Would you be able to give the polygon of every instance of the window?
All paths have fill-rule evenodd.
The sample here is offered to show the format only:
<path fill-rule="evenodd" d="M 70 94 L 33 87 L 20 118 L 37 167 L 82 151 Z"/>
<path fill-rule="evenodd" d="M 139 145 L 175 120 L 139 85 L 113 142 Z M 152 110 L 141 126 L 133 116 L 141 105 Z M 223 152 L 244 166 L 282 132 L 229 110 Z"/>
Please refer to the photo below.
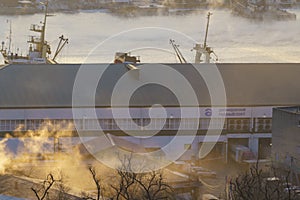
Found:
<path fill-rule="evenodd" d="M 202 118 L 204 119 L 200 119 L 200 129 L 203 130 L 208 130 L 209 128 L 209 126 L 211 126 L 210 128 L 218 130 L 221 129 L 225 129 L 223 128 L 227 127 L 227 121 L 226 119 L 218 118 L 212 118 L 214 119 L 208 118 Z"/>
<path fill-rule="evenodd" d="M 197 118 L 189 118 L 191 119 L 187 119 L 183 120 L 184 125 L 182 126 L 184 127 L 188 130 L 198 130 L 199 124 L 199 119 Z"/>
<path fill-rule="evenodd" d="M 10 129 L 10 120 L 1 120 L 0 123 L 0 130 L 3 131 L 9 131 Z"/>
<path fill-rule="evenodd" d="M 16 124 L 15 122 L 15 127 L 12 127 L 13 130 L 20 131 L 24 131 L 25 129 L 25 120 L 15 120 Z"/>
<path fill-rule="evenodd" d="M 246 133 L 251 132 L 251 128 L 250 124 L 251 120 L 248 118 L 230 118 L 232 119 L 227 119 L 227 131 L 231 133 Z"/>
<path fill-rule="evenodd" d="M 75 129 L 82 130 L 83 128 L 83 120 L 79 119 L 75 119 L 74 121 L 75 125 L 74 123 L 74 129 L 77 128 Z"/>
<path fill-rule="evenodd" d="M 205 119 L 200 119 L 200 130 L 208 130 L 210 122 L 210 118 L 203 118 Z"/>
<path fill-rule="evenodd" d="M 112 128 L 112 120 L 110 119 L 99 119 L 99 123 L 102 129 L 105 130 L 111 130 Z"/>
<path fill-rule="evenodd" d="M 271 132 L 272 128 L 272 118 L 256 118 L 255 121 L 255 132 L 267 132 L 267 133 Z"/>
<path fill-rule="evenodd" d="M 97 130 L 97 126 L 98 120 L 96 119 L 86 119 L 85 121 L 86 125 L 85 123 L 85 129 L 90 130 Z"/>

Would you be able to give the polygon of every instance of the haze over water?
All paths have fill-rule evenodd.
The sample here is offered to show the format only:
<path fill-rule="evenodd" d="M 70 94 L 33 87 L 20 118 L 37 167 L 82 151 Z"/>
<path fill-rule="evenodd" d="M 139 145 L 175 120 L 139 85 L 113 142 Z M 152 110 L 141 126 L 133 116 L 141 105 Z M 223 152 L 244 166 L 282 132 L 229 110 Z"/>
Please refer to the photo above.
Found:
<path fill-rule="evenodd" d="M 100 62 L 108 63 L 113 61 L 114 55 L 116 51 L 126 52 L 130 51 L 133 55 L 137 55 L 141 56 L 141 61 L 147 63 L 173 63 L 177 62 L 173 49 L 169 42 L 172 37 L 180 47 L 182 53 L 189 62 L 193 62 L 195 53 L 191 51 L 196 41 L 203 43 L 207 18 L 207 9 L 200 12 L 183 15 L 155 16 L 144 16 L 124 18 L 107 13 L 98 11 L 92 12 L 82 12 L 74 14 L 68 14 L 58 13 L 53 17 L 48 18 L 46 38 L 52 46 L 52 52 L 54 53 L 58 41 L 58 37 L 62 34 L 71 41 L 64 50 L 58 60 L 61 63 L 77 63 L 86 62 L 91 63 Z M 297 16 L 297 21 L 252 21 L 232 14 L 230 10 L 210 10 L 213 14 L 211 18 L 208 40 L 208 45 L 211 46 L 219 57 L 219 62 L 231 63 L 268 62 L 300 62 L 300 10 L 292 10 Z M 27 53 L 28 47 L 27 41 L 28 35 L 32 35 L 29 30 L 30 24 L 35 24 L 43 20 L 43 14 L 34 14 L 36 15 L 14 16 L 0 16 L 0 40 L 4 41 L 8 44 L 9 25 L 7 19 L 12 20 L 13 40 L 13 50 L 20 48 L 19 52 L 23 54 Z"/>

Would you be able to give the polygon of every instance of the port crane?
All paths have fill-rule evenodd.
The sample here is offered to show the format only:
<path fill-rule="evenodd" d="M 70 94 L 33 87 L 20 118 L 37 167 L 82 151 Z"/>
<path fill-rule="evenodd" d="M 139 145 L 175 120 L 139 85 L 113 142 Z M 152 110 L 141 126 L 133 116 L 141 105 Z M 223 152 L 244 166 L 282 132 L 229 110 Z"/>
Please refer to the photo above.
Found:
<path fill-rule="evenodd" d="M 197 43 L 193 49 L 191 49 L 196 51 L 195 62 L 196 64 L 203 63 L 210 63 L 212 58 L 211 59 L 211 54 L 213 54 L 214 55 L 216 59 L 214 60 L 218 61 L 218 57 L 215 53 L 212 48 L 207 45 L 208 32 L 209 28 L 210 18 L 212 14 L 213 13 L 208 12 L 207 19 L 208 19 L 207 22 L 205 34 L 204 43 L 202 44 Z M 176 44 L 174 40 L 170 39 L 170 43 L 172 46 L 175 52 L 176 56 L 180 62 L 181 63 L 187 63 L 186 59 L 184 57 L 180 51 L 179 49 L 179 45 Z"/>

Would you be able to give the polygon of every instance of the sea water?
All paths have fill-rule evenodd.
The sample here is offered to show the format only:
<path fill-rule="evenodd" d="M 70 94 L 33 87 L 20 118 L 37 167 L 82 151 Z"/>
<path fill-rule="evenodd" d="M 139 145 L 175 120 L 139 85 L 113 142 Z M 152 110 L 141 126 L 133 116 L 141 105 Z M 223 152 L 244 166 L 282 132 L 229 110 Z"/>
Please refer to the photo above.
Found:
<path fill-rule="evenodd" d="M 58 58 L 59 63 L 96 63 L 103 62 L 108 63 L 113 62 L 115 52 L 129 52 L 133 55 L 137 55 L 141 57 L 141 61 L 145 63 L 174 63 L 178 62 L 173 49 L 169 41 L 171 39 L 175 40 L 178 45 L 181 52 L 189 63 L 194 61 L 195 51 L 191 51 L 196 43 L 203 43 L 204 39 L 207 20 L 207 11 L 214 13 L 211 17 L 207 42 L 208 45 L 213 48 L 219 59 L 218 62 L 228 63 L 283 62 L 300 62 L 300 10 L 290 10 L 297 15 L 297 20 L 293 21 L 256 21 L 240 17 L 232 14 L 230 10 L 224 9 L 216 10 L 203 10 L 196 12 L 177 15 L 173 14 L 167 15 L 145 16 L 125 17 L 103 12 L 82 12 L 71 14 L 57 13 L 47 19 L 47 28 L 46 38 L 52 47 L 53 55 L 59 40 L 58 36 L 63 35 L 69 39 L 69 43 Z M 12 51 L 25 55 L 28 50 L 27 40 L 29 35 L 35 35 L 35 33 L 29 32 L 29 28 L 31 24 L 40 24 L 43 19 L 43 14 L 37 14 L 33 15 L 13 16 L 0 16 L 0 41 L 4 41 L 6 46 L 8 46 L 9 29 L 9 22 L 12 21 Z"/>

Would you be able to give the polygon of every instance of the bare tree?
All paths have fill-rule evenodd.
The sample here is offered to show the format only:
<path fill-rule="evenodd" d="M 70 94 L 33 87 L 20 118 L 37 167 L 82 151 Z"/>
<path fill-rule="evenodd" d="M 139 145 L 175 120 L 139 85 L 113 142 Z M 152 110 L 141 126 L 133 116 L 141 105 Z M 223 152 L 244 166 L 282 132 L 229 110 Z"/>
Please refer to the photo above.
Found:
<path fill-rule="evenodd" d="M 172 196 L 173 189 L 165 182 L 163 177 L 163 173 L 160 169 L 160 171 L 154 171 L 142 174 L 139 174 L 135 180 L 140 188 L 141 189 L 142 199 L 152 200 L 161 199 L 170 199 Z"/>
<path fill-rule="evenodd" d="M 121 158 L 119 158 L 122 164 L 121 165 L 116 171 L 116 176 L 114 181 L 110 186 L 114 191 L 115 194 L 111 194 L 118 200 L 120 199 L 124 199 L 128 200 L 131 199 L 131 193 L 133 190 L 133 186 L 134 186 L 137 174 L 135 173 L 133 173 L 131 162 L 131 158 L 121 160 Z M 130 190 L 131 188 L 131 192 Z"/>
<path fill-rule="evenodd" d="M 44 180 L 43 185 L 38 188 L 36 188 L 32 187 L 31 190 L 35 193 L 35 197 L 36 196 L 38 200 L 43 200 L 49 195 L 49 191 L 56 181 L 51 173 L 50 172 L 47 176 L 46 180 Z"/>
<path fill-rule="evenodd" d="M 97 193 L 96 198 L 92 197 L 91 194 L 84 192 L 81 193 L 81 199 L 86 200 L 100 200 L 101 195 L 102 191 L 101 181 L 100 177 L 97 173 L 95 167 L 91 166 L 88 167 L 88 168 L 91 175 L 92 175 L 93 181 L 96 186 L 97 190 Z"/>
<path fill-rule="evenodd" d="M 97 176 L 96 171 L 94 167 L 90 166 L 89 169 L 90 172 L 93 178 L 93 180 L 96 186 L 97 190 L 97 196 L 96 200 L 100 200 L 101 193 L 101 189 L 100 178 Z"/>
<path fill-rule="evenodd" d="M 135 200 L 133 199 L 142 200 L 151 200 L 168 199 L 172 199 L 174 195 L 171 186 L 167 184 L 163 175 L 163 171 L 162 170 L 138 173 L 132 170 L 132 162 L 131 157 L 125 157 L 122 161 L 120 167 L 116 171 L 116 176 L 114 182 L 110 186 L 114 191 L 113 195 L 113 199 L 120 200 Z"/>
<path fill-rule="evenodd" d="M 70 199 L 70 197 L 68 193 L 70 190 L 70 188 L 66 185 L 65 184 L 65 176 L 61 170 L 59 173 L 60 178 L 59 181 L 56 182 L 56 188 L 58 193 L 56 199 L 59 200 L 65 200 Z"/>
<path fill-rule="evenodd" d="M 281 175 L 273 168 L 271 173 L 262 173 L 264 172 L 258 168 L 258 162 L 256 165 L 251 167 L 250 170 L 230 181 L 229 188 L 230 188 L 229 195 L 229 200 L 247 200 L 251 199 L 260 200 L 272 200 L 276 199 L 281 200 L 292 200 L 299 199 L 299 197 L 297 198 L 296 194 L 291 187 L 289 181 L 290 172 L 286 172 Z"/>
<path fill-rule="evenodd" d="M 131 157 L 125 157 L 122 159 L 120 159 L 121 163 L 119 167 L 115 170 L 111 169 L 111 176 L 104 175 L 101 179 L 101 184 L 99 176 L 100 172 L 96 172 L 95 167 L 89 167 L 90 173 L 97 188 L 97 199 L 86 193 L 82 193 L 82 199 L 86 200 L 98 200 L 102 197 L 110 198 L 112 200 L 152 200 L 169 199 L 173 199 L 174 193 L 171 187 L 165 180 L 162 170 L 153 171 L 138 173 L 132 169 L 133 166 Z"/>
<path fill-rule="evenodd" d="M 70 190 L 70 188 L 64 184 L 64 176 L 60 170 L 59 175 L 59 179 L 55 179 L 53 174 L 51 173 L 48 174 L 46 178 L 40 186 L 40 184 L 35 187 L 32 187 L 31 189 L 34 193 L 36 197 L 38 200 L 51 199 L 49 196 L 49 194 L 50 190 L 54 191 L 52 192 L 53 196 L 51 197 L 57 200 L 64 200 L 71 199 L 69 194 L 68 193 Z"/>

